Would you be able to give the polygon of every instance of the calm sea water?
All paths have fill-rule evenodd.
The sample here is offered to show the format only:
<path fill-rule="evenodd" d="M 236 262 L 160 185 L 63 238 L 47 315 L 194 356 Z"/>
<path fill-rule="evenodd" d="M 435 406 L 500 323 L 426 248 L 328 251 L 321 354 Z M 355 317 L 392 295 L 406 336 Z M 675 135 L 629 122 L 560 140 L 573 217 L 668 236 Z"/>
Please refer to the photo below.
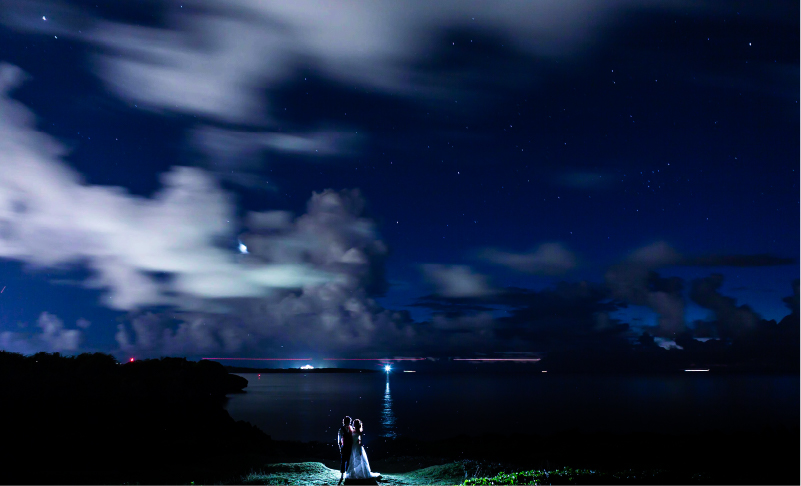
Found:
<path fill-rule="evenodd" d="M 765 427 L 797 427 L 799 423 L 799 377 L 686 375 L 651 377 L 568 376 L 523 374 L 503 375 L 486 373 L 466 374 L 428 374 L 419 373 L 364 374 L 241 374 L 249 381 L 246 394 L 231 395 L 227 408 L 233 419 L 252 422 L 275 439 L 333 442 L 343 415 L 363 419 L 366 439 L 402 435 L 423 439 L 450 438 L 461 434 L 478 435 L 486 433 L 521 433 L 545 435 L 570 430 L 589 432 L 608 431 L 620 433 L 641 432 L 682 433 L 715 429 L 730 431 L 760 430 Z"/>

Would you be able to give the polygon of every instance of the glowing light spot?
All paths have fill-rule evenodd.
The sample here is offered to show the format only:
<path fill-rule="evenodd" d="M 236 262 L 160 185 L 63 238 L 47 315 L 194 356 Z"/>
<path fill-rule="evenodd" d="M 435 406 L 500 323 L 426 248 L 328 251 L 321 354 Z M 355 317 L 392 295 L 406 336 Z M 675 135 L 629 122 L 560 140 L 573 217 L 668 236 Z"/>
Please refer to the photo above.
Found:
<path fill-rule="evenodd" d="M 710 370 L 708 369 L 686 369 L 685 372 L 707 372 Z"/>
<path fill-rule="evenodd" d="M 306 370 L 310 369 L 314 369 L 313 365 L 307 364 L 300 367 L 302 368 L 299 369 L 306 369 Z"/>
<path fill-rule="evenodd" d="M 402 372 L 407 373 L 414 373 L 417 371 L 409 370 L 405 370 Z"/>
<path fill-rule="evenodd" d="M 384 368 L 384 369 L 387 373 L 390 372 L 391 368 L 391 366 L 390 365 L 386 365 Z"/>
<path fill-rule="evenodd" d="M 129 362 L 134 362 L 134 358 L 132 358 L 134 357 L 130 358 Z"/>
<path fill-rule="evenodd" d="M 248 250 L 246 246 L 240 240 L 238 247 L 240 253 L 244 254 L 248 254 Z"/>

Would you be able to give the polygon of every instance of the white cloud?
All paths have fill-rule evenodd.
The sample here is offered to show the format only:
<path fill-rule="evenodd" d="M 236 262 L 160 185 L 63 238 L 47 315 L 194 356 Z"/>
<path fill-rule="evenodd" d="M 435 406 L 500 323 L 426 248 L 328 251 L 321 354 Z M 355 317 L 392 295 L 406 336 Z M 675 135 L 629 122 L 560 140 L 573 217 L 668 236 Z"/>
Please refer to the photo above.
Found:
<path fill-rule="evenodd" d="M 434 285 L 436 293 L 442 296 L 456 298 L 478 297 L 490 295 L 494 292 L 490 285 L 486 276 L 474 272 L 469 266 L 463 265 L 452 265 L 424 264 L 422 269 L 428 281 Z"/>
<path fill-rule="evenodd" d="M 41 328 L 42 332 L 39 337 L 45 342 L 51 351 L 74 351 L 78 349 L 81 336 L 81 331 L 64 329 L 63 321 L 54 315 L 43 311 L 37 321 L 37 326 Z"/>
<path fill-rule="evenodd" d="M 116 338 L 121 350 L 139 355 L 180 354 L 195 356 L 216 352 L 285 353 L 297 348 L 306 353 L 313 351 L 333 351 L 340 354 L 360 350 L 410 347 L 416 332 L 406 314 L 383 309 L 370 295 L 369 289 L 380 286 L 386 247 L 379 239 L 373 222 L 360 216 L 365 204 L 358 191 L 329 191 L 313 194 L 305 214 L 293 220 L 287 213 L 273 211 L 249 214 L 250 231 L 239 236 L 250 252 L 241 256 L 243 261 L 275 270 L 281 268 L 281 262 L 302 262 L 319 273 L 333 276 L 292 290 L 277 290 L 263 296 L 228 300 L 220 304 L 222 312 L 180 312 L 142 315 L 132 318 L 129 325 L 119 324 Z M 257 278 L 285 278 L 278 273 L 264 274 Z M 294 278 L 294 270 L 288 277 Z"/>
<path fill-rule="evenodd" d="M 239 165 L 262 150 L 271 150 L 281 152 L 324 156 L 341 153 L 357 140 L 357 136 L 354 132 L 334 131 L 321 131 L 305 133 L 259 132 L 228 130 L 207 126 L 194 130 L 192 137 L 194 144 L 205 151 L 218 163 L 227 161 L 227 166 L 235 166 Z"/>
<path fill-rule="evenodd" d="M 443 95 L 455 81 L 439 74 L 417 73 L 413 65 L 436 49 L 445 29 L 462 28 L 500 36 L 513 48 L 532 55 L 554 57 L 568 56 L 587 48 L 611 19 L 629 8 L 643 8 L 641 2 L 623 0 L 600 2 L 565 2 L 557 0 L 507 0 L 499 4 L 480 0 L 395 2 L 388 0 L 331 3 L 323 0 L 266 1 L 262 0 L 185 0 L 179 5 L 165 3 L 165 15 L 159 19 L 165 28 L 139 26 L 94 19 L 48 2 L 17 5 L 2 18 L 10 26 L 39 33 L 47 30 L 91 42 L 100 48 L 94 63 L 96 71 L 112 91 L 140 107 L 193 114 L 228 122 L 263 124 L 269 120 L 269 89 L 279 87 L 298 66 L 307 66 L 335 80 L 404 95 Z M 689 5 L 681 1 L 649 2 L 648 8 Z M 53 13 L 47 22 L 31 22 L 48 5 Z"/>
<path fill-rule="evenodd" d="M 482 257 L 486 260 L 518 271 L 535 274 L 554 275 L 564 273 L 576 268 L 576 256 L 559 243 L 547 243 L 540 245 L 537 249 L 527 253 L 518 253 L 506 252 L 494 249 L 488 249 L 482 252 Z"/>
<path fill-rule="evenodd" d="M 301 253 L 290 248 L 307 250 L 324 248 L 324 241 L 341 246 L 323 249 L 337 254 L 336 262 L 351 248 L 346 241 L 334 242 L 338 222 L 354 225 L 348 231 L 357 233 L 372 230 L 356 217 L 353 221 L 335 220 L 328 226 L 310 224 L 308 219 L 299 218 L 295 226 L 281 237 L 246 241 L 252 252 L 260 246 L 263 254 L 271 244 L 271 258 L 236 260 L 236 252 L 216 246 L 216 240 L 233 237 L 236 225 L 233 208 L 213 178 L 198 168 L 177 167 L 162 176 L 162 189 L 151 198 L 135 197 L 121 188 L 86 184 L 78 173 L 60 160 L 65 150 L 49 136 L 34 129 L 33 115 L 23 106 L 6 95 L 7 91 L 24 76 L 16 67 L 4 66 L 0 72 L 0 151 L 3 155 L 3 169 L 0 173 L 0 256 L 44 267 L 84 264 L 95 272 L 86 285 L 109 290 L 102 303 L 117 309 L 131 309 L 154 304 L 180 304 L 183 297 L 198 299 L 260 296 L 281 288 L 298 288 L 337 279 L 337 269 L 322 269 L 319 261 L 307 261 Z M 164 273 L 172 277 L 165 281 L 154 278 L 153 273 Z M 315 197 L 323 201 L 336 197 L 324 193 Z"/>
<path fill-rule="evenodd" d="M 86 286 L 108 289 L 101 304 L 132 311 L 157 304 L 179 307 L 174 312 L 142 315 L 118 326 L 116 337 L 121 351 L 153 354 L 202 354 L 216 350 L 226 352 L 256 348 L 268 338 L 313 349 L 351 350 L 407 342 L 415 333 L 406 314 L 383 310 L 370 296 L 384 287 L 383 263 L 387 250 L 371 220 L 362 216 L 365 203 L 358 191 L 325 191 L 312 194 L 305 213 L 298 217 L 280 210 L 248 214 L 249 231 L 236 236 L 232 206 L 213 178 L 201 169 L 177 167 L 162 176 L 163 188 L 151 198 L 131 196 L 124 189 L 86 184 L 61 158 L 65 150 L 49 136 L 33 129 L 33 114 L 5 94 L 22 76 L 20 70 L 6 65 L 0 71 L 0 151 L 4 156 L 0 180 L 0 257 L 46 268 L 82 264 L 94 271 Z M 34 337 L 17 333 L 2 333 L 3 347 L 28 350 L 76 350 L 81 330 L 65 330 L 60 319 L 44 313 L 38 322 L 43 331 Z M 247 254 L 215 244 L 221 238 L 238 239 L 249 248 Z M 89 321 L 81 320 L 78 326 L 85 328 Z"/>
<path fill-rule="evenodd" d="M 42 331 L 29 333 L 13 332 L 8 331 L 0 333 L 0 349 L 12 352 L 17 352 L 25 354 L 31 354 L 39 351 L 56 352 L 68 352 L 73 353 L 78 351 L 83 337 L 83 332 L 79 329 L 66 329 L 62 320 L 55 315 L 43 311 L 37 320 L 36 326 Z"/>

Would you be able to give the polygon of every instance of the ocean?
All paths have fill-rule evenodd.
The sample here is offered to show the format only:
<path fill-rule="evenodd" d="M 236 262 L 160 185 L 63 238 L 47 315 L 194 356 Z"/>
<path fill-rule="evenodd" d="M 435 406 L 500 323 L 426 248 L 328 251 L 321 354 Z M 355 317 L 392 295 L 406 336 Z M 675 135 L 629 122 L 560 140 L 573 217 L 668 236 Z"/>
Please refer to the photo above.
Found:
<path fill-rule="evenodd" d="M 226 407 L 233 419 L 249 421 L 277 440 L 334 442 L 342 417 L 346 415 L 363 420 L 367 444 L 371 438 L 405 436 L 421 439 L 443 439 L 465 434 L 477 436 L 487 433 L 549 435 L 568 431 L 625 433 L 646 432 L 677 434 L 714 430 L 727 431 L 751 431 L 799 426 L 799 376 L 715 375 L 701 373 L 655 376 L 611 376 L 538 374 L 460 373 L 393 373 L 317 374 L 241 374 L 249 383 L 244 394 L 231 395 Z"/>

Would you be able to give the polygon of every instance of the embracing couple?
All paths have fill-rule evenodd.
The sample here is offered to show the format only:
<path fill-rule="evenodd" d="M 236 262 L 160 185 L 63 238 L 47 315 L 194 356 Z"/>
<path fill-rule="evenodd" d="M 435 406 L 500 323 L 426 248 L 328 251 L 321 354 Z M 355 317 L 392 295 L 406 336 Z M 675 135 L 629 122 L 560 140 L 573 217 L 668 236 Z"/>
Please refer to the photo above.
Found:
<path fill-rule="evenodd" d="M 340 449 L 341 459 L 340 469 L 341 475 L 339 483 L 340 485 L 344 478 L 351 479 L 368 479 L 380 477 L 380 474 L 371 472 L 366 453 L 362 444 L 363 429 L 362 422 L 358 419 L 354 420 L 351 426 L 351 418 L 347 416 L 342 419 L 342 426 L 339 428 L 337 442 Z"/>

